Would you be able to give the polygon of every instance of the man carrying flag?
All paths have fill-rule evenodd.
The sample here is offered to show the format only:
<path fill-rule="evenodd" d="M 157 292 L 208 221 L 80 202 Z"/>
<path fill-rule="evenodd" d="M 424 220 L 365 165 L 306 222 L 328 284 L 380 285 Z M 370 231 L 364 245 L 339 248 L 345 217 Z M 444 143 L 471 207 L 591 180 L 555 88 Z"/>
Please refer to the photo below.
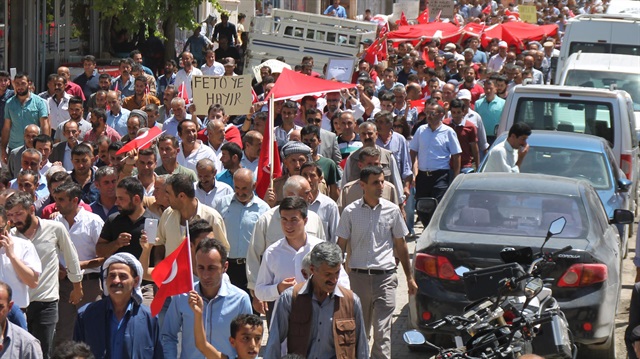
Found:
<path fill-rule="evenodd" d="M 229 342 L 231 321 L 240 314 L 252 314 L 251 303 L 247 293 L 222 278 L 228 267 L 226 247 L 217 239 L 205 238 L 196 247 L 195 258 L 197 275 L 200 281 L 193 286 L 195 291 L 204 299 L 203 314 L 205 326 L 206 340 L 218 350 L 232 358 L 236 357 L 236 352 Z M 175 251 L 175 259 L 170 256 L 156 266 L 152 274 L 159 288 L 152 307 L 159 301 L 158 311 L 164 301 L 164 295 L 180 294 L 173 297 L 165 317 L 161 335 L 165 358 L 177 358 L 178 348 L 178 332 L 182 333 L 181 351 L 180 358 L 196 359 L 205 358 L 196 347 L 194 337 L 194 312 L 190 309 L 188 291 L 191 290 L 191 272 L 189 262 L 189 240 L 184 240 L 180 248 Z M 180 292 L 168 291 L 162 291 L 167 287 Z M 178 278 L 182 274 L 184 278 Z"/>
<path fill-rule="evenodd" d="M 139 261 L 132 255 L 128 253 L 116 253 L 107 259 L 102 267 L 104 271 L 104 292 L 106 296 L 99 301 L 91 303 L 79 310 L 74 331 L 74 340 L 88 344 L 95 358 L 129 358 L 152 359 L 164 357 L 157 319 L 142 302 L 141 284 L 142 280 L 142 267 Z"/>

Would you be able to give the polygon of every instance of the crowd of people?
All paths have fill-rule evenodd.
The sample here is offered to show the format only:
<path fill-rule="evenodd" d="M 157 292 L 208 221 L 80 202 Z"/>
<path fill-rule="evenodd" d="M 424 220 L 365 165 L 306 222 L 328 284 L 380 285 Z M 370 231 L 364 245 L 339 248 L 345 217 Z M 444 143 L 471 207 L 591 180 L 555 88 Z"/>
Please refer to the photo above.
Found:
<path fill-rule="evenodd" d="M 483 49 L 478 38 L 470 37 L 463 46 L 432 39 L 389 46 L 388 61 L 372 63 L 359 59 L 351 89 L 274 103 L 275 131 L 269 138 L 276 139 L 283 169 L 261 199 L 255 192 L 262 144 L 269 116 L 267 98 L 279 75 L 264 65 L 253 88 L 258 98 L 246 116 L 228 116 L 220 104 L 211 105 L 206 116 L 195 116 L 190 78 L 201 75 L 234 76 L 242 60 L 236 49 L 247 44 L 245 36 L 223 14 L 221 23 L 211 28 L 220 48 L 213 51 L 209 37 L 195 32 L 177 61 L 167 60 L 160 74 L 147 69 L 138 50 L 119 62 L 119 77 L 97 72 L 93 55 L 83 57 L 84 72 L 72 80 L 69 68 L 61 67 L 47 78 L 46 90 L 37 94 L 27 74 L 0 72 L 0 96 L 2 163 L 0 174 L 0 212 L 2 273 L 0 287 L 0 323 L 4 340 L 0 358 L 6 351 L 22 358 L 120 357 L 141 358 L 255 358 L 260 351 L 263 334 L 270 333 L 264 358 L 303 357 L 391 358 L 391 324 L 397 295 L 413 295 L 417 292 L 405 239 L 414 236 L 415 198 L 441 198 L 456 175 L 477 168 L 485 155 L 492 170 L 515 172 L 527 152 L 526 140 L 532 131 L 525 125 L 513 126 L 504 145 L 488 154 L 509 89 L 524 83 L 551 83 L 551 59 L 558 56 L 558 37 L 528 43 L 526 49 L 517 49 L 498 38 Z M 151 274 L 155 265 L 175 251 L 187 235 L 191 243 L 194 291 L 169 298 L 158 316 L 152 316 L 148 306 L 157 290 Z M 163 131 L 150 148 L 120 152 L 125 144 L 157 126 Z M 318 78 L 311 55 L 295 66 L 301 72 Z M 398 264 L 405 274 L 409 293 L 396 294 Z M 148 238 L 144 230 L 146 219 L 158 219 L 157 238 Z M 462 20 L 473 21 L 475 7 L 459 1 Z"/>

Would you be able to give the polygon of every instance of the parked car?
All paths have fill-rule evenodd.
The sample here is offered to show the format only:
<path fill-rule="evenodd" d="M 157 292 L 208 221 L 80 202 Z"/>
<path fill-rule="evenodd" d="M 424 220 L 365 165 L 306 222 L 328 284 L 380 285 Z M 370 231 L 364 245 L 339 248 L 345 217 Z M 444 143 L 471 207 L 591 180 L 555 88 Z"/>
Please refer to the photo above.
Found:
<path fill-rule="evenodd" d="M 613 153 L 605 139 L 595 136 L 556 131 L 543 131 L 535 130 L 528 139 L 529 150 L 520 168 L 520 173 L 536 173 L 588 180 L 596 190 L 610 220 L 613 220 L 615 209 L 633 210 L 630 189 L 633 183 L 627 179 L 621 171 Z M 628 240 L 632 233 L 631 225 L 617 224 L 621 239 L 623 254 L 626 255 Z M 504 133 L 494 141 L 493 146 L 506 140 L 508 133 Z M 479 172 L 483 172 L 485 164 L 481 163 Z"/>
<path fill-rule="evenodd" d="M 569 245 L 574 249 L 559 256 L 555 266 L 548 272 L 553 292 L 567 318 L 576 343 L 580 344 L 582 352 L 609 359 L 615 358 L 615 315 L 619 301 L 621 265 L 620 238 L 614 223 L 628 224 L 633 222 L 633 212 L 616 209 L 611 222 L 596 192 L 589 181 L 537 174 L 480 173 L 466 176 L 457 176 L 434 213 L 433 219 L 417 241 L 414 259 L 414 275 L 419 288 L 416 297 L 410 297 L 410 322 L 413 327 L 422 331 L 432 340 L 438 341 L 454 333 L 427 330 L 426 324 L 440 319 L 449 314 L 460 314 L 468 303 L 461 277 L 464 272 L 500 264 L 499 253 L 506 248 L 532 247 L 535 253 L 539 251 L 551 222 L 563 216 L 567 221 L 564 231 L 550 240 L 545 246 L 545 250 L 554 251 Z"/>

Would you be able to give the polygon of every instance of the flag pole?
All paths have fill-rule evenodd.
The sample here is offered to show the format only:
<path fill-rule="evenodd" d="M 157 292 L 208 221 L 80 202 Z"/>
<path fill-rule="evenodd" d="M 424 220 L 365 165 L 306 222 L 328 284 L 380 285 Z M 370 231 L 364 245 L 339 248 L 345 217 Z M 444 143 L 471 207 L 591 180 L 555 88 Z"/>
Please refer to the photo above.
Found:
<path fill-rule="evenodd" d="M 190 275 L 193 279 L 193 270 L 192 257 L 191 246 L 189 230 L 189 224 L 187 219 L 186 224 L 186 236 L 188 252 L 189 262 L 189 267 Z M 194 287 L 193 280 L 191 280 L 191 290 L 192 290 L 196 289 Z"/>
<path fill-rule="evenodd" d="M 274 133 L 273 134 L 274 128 L 274 96 L 272 93 L 269 97 L 269 120 L 267 128 L 269 132 L 269 157 L 270 179 L 270 188 L 273 188 L 273 184 L 274 170 L 273 166 L 274 162 L 274 148 L 273 144 L 274 138 L 272 137 Z"/>

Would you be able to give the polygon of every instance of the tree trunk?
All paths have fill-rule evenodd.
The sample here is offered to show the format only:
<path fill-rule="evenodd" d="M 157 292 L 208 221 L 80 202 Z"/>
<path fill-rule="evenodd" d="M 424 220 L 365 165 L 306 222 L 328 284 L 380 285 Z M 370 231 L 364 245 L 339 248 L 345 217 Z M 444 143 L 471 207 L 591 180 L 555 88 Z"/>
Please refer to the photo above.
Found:
<path fill-rule="evenodd" d="M 163 24 L 163 30 L 165 38 L 166 38 L 165 43 L 165 60 L 172 59 L 176 58 L 175 44 L 176 32 L 176 24 L 172 17 L 168 16 Z"/>

